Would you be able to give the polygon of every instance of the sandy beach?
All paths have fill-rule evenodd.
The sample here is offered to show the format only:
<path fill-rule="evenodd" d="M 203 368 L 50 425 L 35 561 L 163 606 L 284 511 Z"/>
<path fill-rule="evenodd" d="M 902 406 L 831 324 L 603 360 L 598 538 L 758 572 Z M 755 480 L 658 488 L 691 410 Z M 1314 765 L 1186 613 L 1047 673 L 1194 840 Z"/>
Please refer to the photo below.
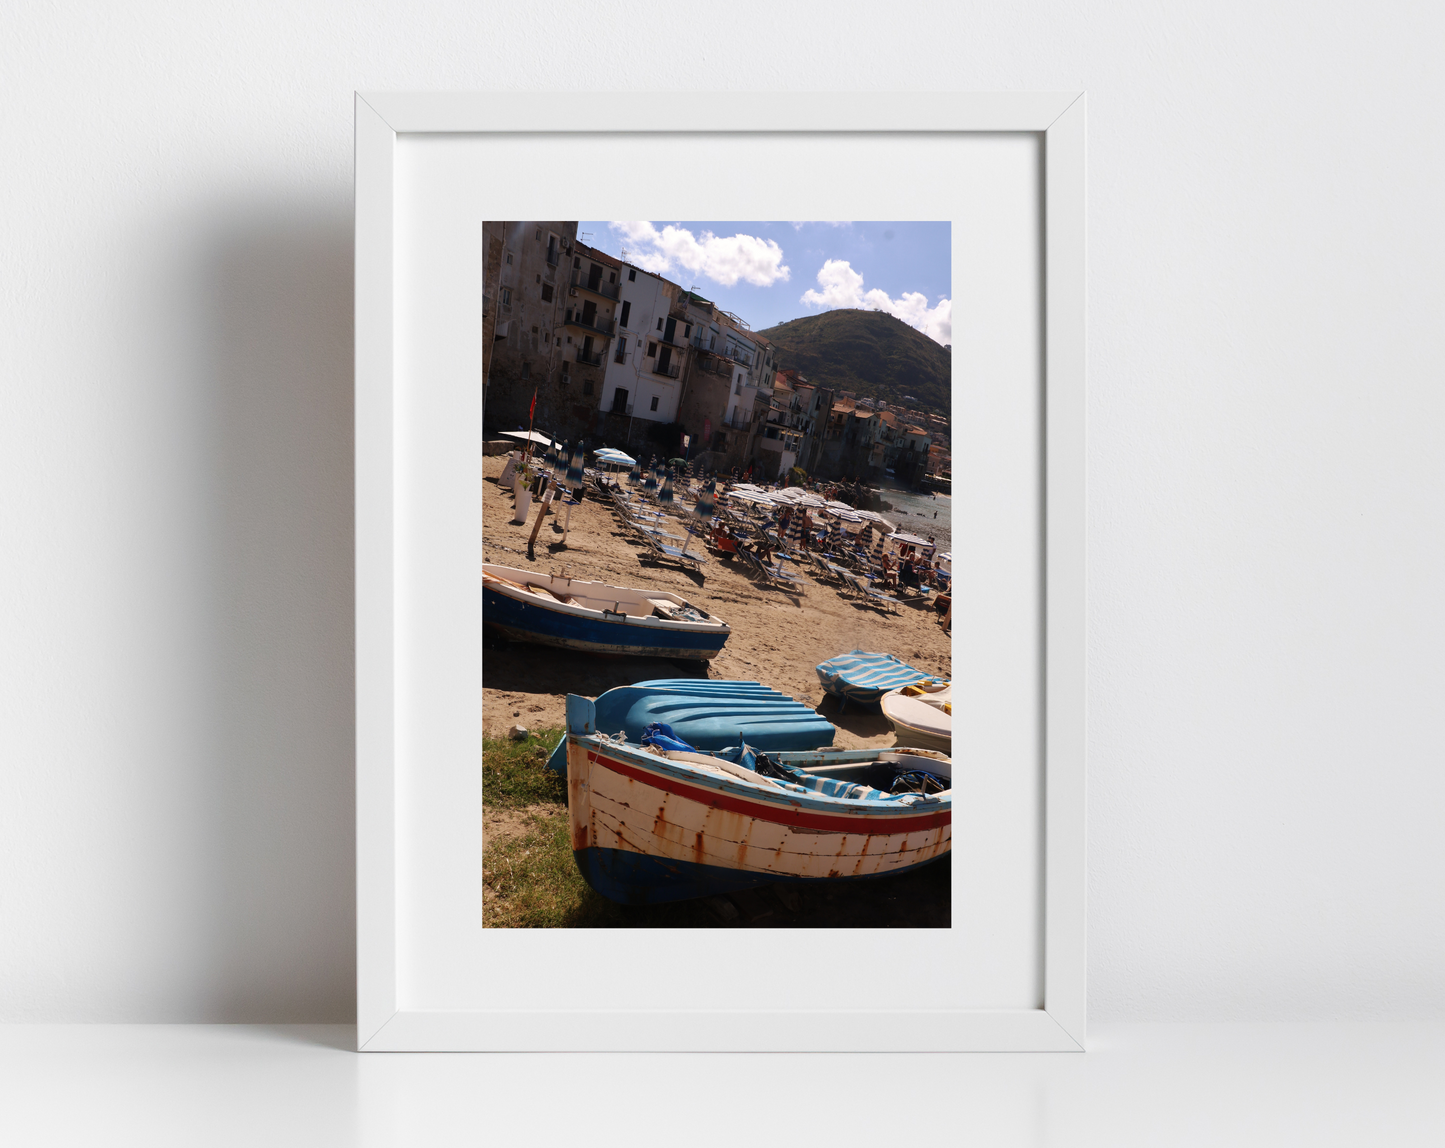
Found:
<path fill-rule="evenodd" d="M 487 734 L 497 737 L 517 722 L 532 729 L 565 725 L 565 695 L 570 692 L 593 697 L 613 687 L 651 679 L 688 676 L 756 681 L 813 706 L 839 729 L 834 744 L 843 749 L 894 745 L 894 731 L 880 714 L 839 713 L 835 700 L 824 695 L 815 670 L 817 663 L 855 649 L 890 653 L 927 672 L 951 676 L 950 640 L 927 605 L 907 606 L 895 616 L 841 597 L 833 587 L 809 578 L 803 596 L 761 586 L 748 578 L 737 561 L 726 562 L 709 553 L 701 582 L 679 567 L 655 563 L 643 546 L 618 521 L 609 504 L 589 495 L 572 513 L 565 547 L 560 530 L 566 507 L 545 518 L 530 562 L 525 553 L 537 512 L 535 503 L 526 525 L 512 525 L 514 497 L 496 484 L 506 458 L 492 455 L 484 463 L 484 554 L 487 562 L 634 587 L 671 590 L 730 624 L 732 634 L 722 652 L 709 664 L 621 656 L 605 657 L 530 645 L 490 643 L 484 654 L 483 716 Z M 695 538 L 688 549 L 705 550 Z"/>

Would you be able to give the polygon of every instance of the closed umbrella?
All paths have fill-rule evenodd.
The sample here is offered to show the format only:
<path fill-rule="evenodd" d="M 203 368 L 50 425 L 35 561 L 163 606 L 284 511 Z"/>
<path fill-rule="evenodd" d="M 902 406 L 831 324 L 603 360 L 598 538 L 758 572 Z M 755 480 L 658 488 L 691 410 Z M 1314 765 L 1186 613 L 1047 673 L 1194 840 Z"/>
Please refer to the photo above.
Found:
<path fill-rule="evenodd" d="M 572 492 L 572 496 L 568 501 L 567 514 L 563 534 L 562 544 L 565 546 L 570 523 L 570 517 L 574 506 L 581 501 L 580 493 L 584 478 L 584 450 L 580 441 L 572 450 L 566 473 L 566 481 Z"/>
<path fill-rule="evenodd" d="M 787 530 L 787 537 L 790 547 L 796 547 L 801 544 L 804 533 L 804 521 L 805 513 L 802 507 L 796 505 L 792 511 Z"/>
<path fill-rule="evenodd" d="M 671 509 L 675 497 L 673 484 L 674 476 L 673 469 L 669 467 L 666 472 L 658 497 L 658 503 Z"/>
<path fill-rule="evenodd" d="M 716 479 L 709 479 L 702 489 L 693 511 L 696 522 L 697 532 L 701 533 L 709 530 L 715 507 L 715 495 Z M 682 550 L 686 553 L 687 539 Z M 694 532 L 690 528 L 689 537 Z"/>
<path fill-rule="evenodd" d="M 875 564 L 881 562 L 884 550 L 886 548 L 887 536 L 880 531 L 875 533 L 875 540 L 871 552 L 870 557 Z"/>

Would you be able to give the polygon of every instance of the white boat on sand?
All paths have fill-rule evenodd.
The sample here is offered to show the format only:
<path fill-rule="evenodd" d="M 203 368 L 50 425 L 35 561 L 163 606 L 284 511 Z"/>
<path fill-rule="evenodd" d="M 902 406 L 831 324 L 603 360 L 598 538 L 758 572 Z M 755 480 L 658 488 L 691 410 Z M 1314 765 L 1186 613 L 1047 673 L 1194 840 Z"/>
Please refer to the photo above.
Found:
<path fill-rule="evenodd" d="M 882 711 L 894 727 L 898 745 L 935 750 L 951 754 L 952 686 L 950 682 L 939 684 L 916 684 L 892 690 L 884 694 L 880 701 Z"/>

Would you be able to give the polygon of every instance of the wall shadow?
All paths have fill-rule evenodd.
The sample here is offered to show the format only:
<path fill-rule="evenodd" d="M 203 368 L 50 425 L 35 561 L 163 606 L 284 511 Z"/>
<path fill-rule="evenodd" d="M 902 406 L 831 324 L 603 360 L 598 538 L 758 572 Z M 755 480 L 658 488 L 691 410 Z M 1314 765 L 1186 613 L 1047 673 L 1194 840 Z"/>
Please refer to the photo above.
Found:
<path fill-rule="evenodd" d="M 277 203 L 223 205 L 204 222 L 193 296 L 206 361 L 197 365 L 209 415 L 210 553 L 213 751 L 210 906 L 208 1013 L 229 1022 L 351 1022 L 355 1017 L 353 450 L 353 246 L 350 204 Z"/>

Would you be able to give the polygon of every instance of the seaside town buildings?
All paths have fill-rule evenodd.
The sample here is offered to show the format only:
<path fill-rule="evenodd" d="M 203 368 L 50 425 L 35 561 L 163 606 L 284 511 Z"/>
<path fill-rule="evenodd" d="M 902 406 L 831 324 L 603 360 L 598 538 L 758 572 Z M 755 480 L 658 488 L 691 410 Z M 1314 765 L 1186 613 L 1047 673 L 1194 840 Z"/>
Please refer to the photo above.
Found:
<path fill-rule="evenodd" d="M 688 458 L 703 470 L 750 471 L 761 479 L 781 478 L 797 467 L 812 477 L 879 479 L 891 468 L 898 480 L 913 483 L 950 470 L 948 418 L 817 385 L 795 370 L 778 370 L 776 348 L 740 317 L 669 280 L 579 241 L 576 221 L 485 222 L 483 346 L 484 420 L 488 428 L 534 427 L 560 439 L 616 446 L 635 454 Z"/>

